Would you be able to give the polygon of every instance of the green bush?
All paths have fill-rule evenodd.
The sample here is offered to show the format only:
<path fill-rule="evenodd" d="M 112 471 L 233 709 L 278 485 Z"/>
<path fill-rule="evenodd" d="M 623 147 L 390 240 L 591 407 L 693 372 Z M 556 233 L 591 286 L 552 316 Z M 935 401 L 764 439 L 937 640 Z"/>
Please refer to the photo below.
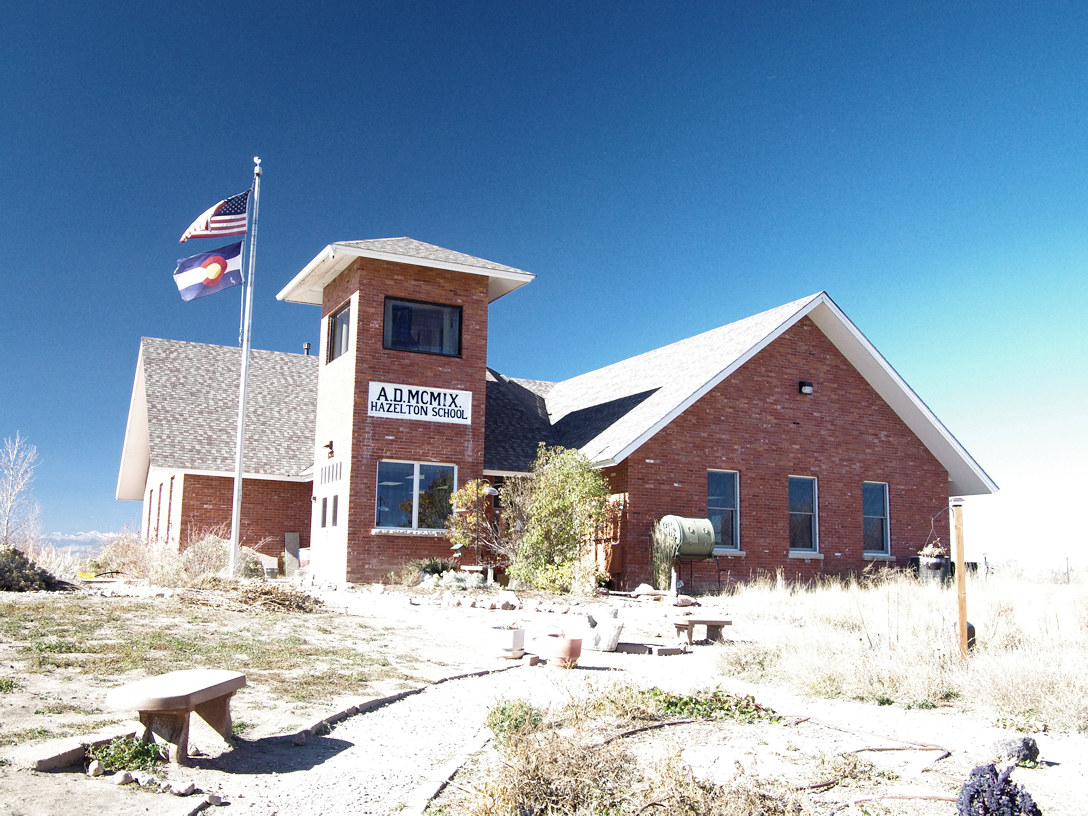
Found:
<path fill-rule="evenodd" d="M 579 450 L 541 445 L 532 467 L 532 478 L 528 482 L 528 495 L 521 498 L 525 507 L 516 507 L 505 489 L 501 490 L 504 514 L 509 520 L 506 527 L 514 528 L 513 518 L 526 520 L 509 575 L 519 583 L 554 592 L 591 592 L 596 588 L 598 575 L 591 544 L 593 534 L 604 521 L 609 492 L 607 483 L 599 470 Z"/>
<path fill-rule="evenodd" d="M 133 736 L 125 736 L 116 738 L 108 743 L 100 746 L 89 746 L 86 753 L 88 760 L 99 760 L 107 771 L 138 770 L 153 770 L 155 766 L 166 759 L 163 748 L 152 741 L 145 742 Z"/>
<path fill-rule="evenodd" d="M 497 744 L 504 747 L 514 738 L 540 729 L 544 718 L 544 712 L 521 697 L 510 700 L 500 700 L 488 713 L 484 724 L 493 732 Z"/>
<path fill-rule="evenodd" d="M 44 569 L 40 568 L 19 550 L 13 547 L 0 548 L 0 591 L 37 591 L 44 590 L 53 591 L 64 589 L 66 585 Z"/>

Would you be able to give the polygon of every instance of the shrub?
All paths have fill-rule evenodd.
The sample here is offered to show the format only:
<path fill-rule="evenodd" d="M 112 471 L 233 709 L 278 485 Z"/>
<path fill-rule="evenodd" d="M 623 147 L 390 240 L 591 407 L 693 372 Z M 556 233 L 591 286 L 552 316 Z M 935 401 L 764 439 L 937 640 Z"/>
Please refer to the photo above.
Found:
<path fill-rule="evenodd" d="M 100 761 L 107 771 L 136 770 L 153 770 L 156 765 L 164 761 L 166 757 L 161 746 L 153 742 L 145 742 L 133 736 L 123 736 L 115 739 L 101 746 L 89 746 L 86 752 L 88 759 Z"/>
<path fill-rule="evenodd" d="M 66 585 L 50 573 L 39 567 L 22 552 L 14 547 L 2 547 L 0 551 L 0 591 L 54 591 L 66 588 Z"/>
<path fill-rule="evenodd" d="M 510 700 L 502 700 L 488 712 L 485 724 L 493 733 L 498 745 L 505 746 L 514 738 L 540 729 L 544 718 L 544 712 L 524 699 L 519 698 Z"/>
<path fill-rule="evenodd" d="M 590 592 L 596 587 L 598 575 L 590 543 L 592 533 L 604 522 L 609 491 L 603 476 L 584 455 L 574 449 L 541 445 L 533 466 L 526 507 L 516 509 L 503 491 L 504 513 L 508 518 L 520 515 L 526 519 L 515 557 L 509 571 L 510 576 L 519 582 L 544 590 L 559 592 Z"/>
<path fill-rule="evenodd" d="M 1008 778 L 1015 766 L 1011 766 L 999 773 L 993 764 L 975 767 L 971 772 L 957 799 L 957 813 L 961 816 L 1041 816 L 1041 811 L 1027 792 Z"/>

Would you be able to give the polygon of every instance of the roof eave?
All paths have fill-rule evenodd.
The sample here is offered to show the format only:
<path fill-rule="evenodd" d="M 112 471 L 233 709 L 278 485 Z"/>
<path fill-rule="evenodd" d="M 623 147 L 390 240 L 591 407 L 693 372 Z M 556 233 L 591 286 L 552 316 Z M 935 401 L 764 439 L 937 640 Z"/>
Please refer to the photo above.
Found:
<path fill-rule="evenodd" d="M 316 305 L 321 305 L 323 289 L 356 258 L 368 258 L 416 266 L 456 271 L 461 273 L 487 276 L 489 280 L 488 302 L 493 302 L 504 295 L 532 281 L 536 276 L 527 272 L 511 270 L 500 270 L 454 262 L 419 258 L 412 256 L 361 248 L 338 242 L 327 246 L 296 275 L 276 296 L 278 300 Z"/>

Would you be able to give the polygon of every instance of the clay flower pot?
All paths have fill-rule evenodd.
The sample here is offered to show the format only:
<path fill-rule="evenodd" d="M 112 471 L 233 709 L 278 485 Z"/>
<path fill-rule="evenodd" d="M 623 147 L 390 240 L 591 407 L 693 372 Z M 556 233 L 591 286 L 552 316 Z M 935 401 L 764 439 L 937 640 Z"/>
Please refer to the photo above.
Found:
<path fill-rule="evenodd" d="M 551 648 L 549 652 L 550 657 L 562 668 L 575 668 L 581 653 L 582 642 L 581 638 L 570 638 L 560 634 L 549 634 Z"/>

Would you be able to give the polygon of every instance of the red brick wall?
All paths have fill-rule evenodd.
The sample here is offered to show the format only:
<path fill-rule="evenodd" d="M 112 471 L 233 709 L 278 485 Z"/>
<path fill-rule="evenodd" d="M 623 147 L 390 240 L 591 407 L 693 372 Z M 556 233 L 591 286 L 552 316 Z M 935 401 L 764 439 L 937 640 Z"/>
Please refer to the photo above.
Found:
<path fill-rule="evenodd" d="M 705 517 L 707 469 L 735 470 L 740 474 L 740 545 L 746 556 L 720 560 L 734 580 L 782 570 L 789 580 L 864 568 L 861 505 L 862 481 L 887 482 L 889 490 L 891 553 L 900 567 L 926 542 L 932 516 L 948 506 L 947 472 L 814 324 L 806 317 L 682 414 L 610 473 L 614 489 L 630 491 L 630 507 L 624 536 L 622 585 L 633 586 L 650 578 L 650 531 L 654 520 L 665 514 Z M 788 476 L 818 477 L 819 549 L 824 559 L 807 561 L 788 557 Z M 713 560 L 692 565 L 695 587 L 716 586 L 717 574 Z M 808 397 L 797 392 L 800 379 L 814 382 L 816 391 Z"/>
<path fill-rule="evenodd" d="M 253 548 L 264 554 L 277 557 L 284 551 L 284 532 L 299 532 L 301 548 L 309 546 L 312 484 L 269 480 L 244 479 L 242 489 L 242 514 L 240 536 L 242 545 Z M 233 478 L 201 475 L 185 475 L 180 546 L 183 550 L 191 540 L 198 540 L 208 529 L 230 535 L 234 483 Z M 179 500 L 176 490 L 174 500 Z"/>
<path fill-rule="evenodd" d="M 483 456 L 488 303 L 488 277 L 364 258 L 356 261 L 324 290 L 323 314 L 327 316 L 358 290 L 359 308 L 353 324 L 356 340 L 356 396 L 354 406 L 319 402 L 319 411 L 353 411 L 350 483 L 347 512 L 347 580 L 353 582 L 379 580 L 411 560 L 428 556 L 450 557 L 449 543 L 445 539 L 370 534 L 374 526 L 377 466 L 380 458 L 457 464 L 457 485 L 482 474 Z M 462 354 L 459 358 L 384 349 L 382 336 L 385 296 L 462 306 Z M 438 423 L 395 417 L 368 417 L 367 408 L 368 387 L 371 380 L 472 391 L 472 425 Z"/>

